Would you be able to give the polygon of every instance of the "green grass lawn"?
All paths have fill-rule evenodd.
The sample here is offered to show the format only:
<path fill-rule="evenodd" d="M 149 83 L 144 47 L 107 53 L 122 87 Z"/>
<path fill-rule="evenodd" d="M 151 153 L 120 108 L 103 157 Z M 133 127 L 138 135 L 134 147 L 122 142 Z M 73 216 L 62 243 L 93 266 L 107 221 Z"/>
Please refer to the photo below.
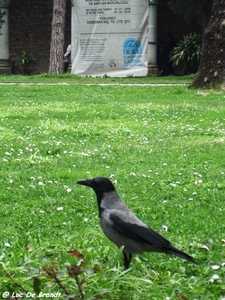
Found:
<path fill-rule="evenodd" d="M 66 299 L 65 290 L 77 296 L 78 288 L 75 279 L 80 279 L 80 287 L 85 295 L 72 299 L 87 299 L 102 294 L 103 299 L 118 300 L 172 300 L 176 299 L 201 300 L 220 300 L 225 298 L 225 130 L 225 93 L 211 90 L 192 90 L 182 86 L 114 86 L 82 85 L 0 85 L 0 174 L 0 210 L 1 214 L 0 233 L 0 293 L 7 291 L 21 293 L 24 299 L 30 299 L 25 292 L 36 293 L 35 300 L 40 291 L 46 293 L 62 293 L 57 299 Z M 174 246 L 190 254 L 200 263 L 196 266 L 178 258 L 162 254 L 148 253 L 134 258 L 128 271 L 123 270 L 122 253 L 102 233 L 99 225 L 96 199 L 93 191 L 76 184 L 78 180 L 97 176 L 110 177 L 124 200 L 141 219 L 172 242 Z M 69 276 L 65 270 L 80 263 L 81 258 L 67 253 L 72 250 L 77 250 L 85 256 L 87 269 L 82 274 Z"/>
<path fill-rule="evenodd" d="M 61 84 L 65 83 L 76 84 L 119 84 L 117 83 L 124 84 L 145 84 L 158 83 L 169 84 L 173 83 L 180 84 L 189 84 L 194 78 L 195 74 L 183 76 L 149 77 L 138 77 L 140 78 L 132 77 L 115 78 L 111 77 L 97 77 L 79 76 L 69 73 L 55 75 L 46 73 L 45 74 L 33 75 L 29 76 L 13 75 L 0 75 L 0 83 L 20 83 L 18 82 L 27 83 L 50 83 Z"/>

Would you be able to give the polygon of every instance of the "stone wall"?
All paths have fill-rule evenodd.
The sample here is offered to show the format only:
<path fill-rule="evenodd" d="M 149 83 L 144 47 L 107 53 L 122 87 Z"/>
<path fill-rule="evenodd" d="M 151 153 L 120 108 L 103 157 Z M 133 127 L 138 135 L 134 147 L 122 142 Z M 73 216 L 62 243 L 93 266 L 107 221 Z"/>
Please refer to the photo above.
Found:
<path fill-rule="evenodd" d="M 183 35 L 188 34 L 194 32 L 201 33 L 201 28 L 197 21 L 189 24 L 184 20 L 182 16 L 173 14 L 170 9 L 168 5 L 169 0 L 158 0 L 158 33 L 157 31 L 159 51 L 158 56 L 158 63 L 159 71 L 164 70 L 163 75 L 171 74 L 171 68 L 172 64 L 168 62 L 168 55 L 169 57 L 168 49 L 170 48 L 170 44 L 174 43 L 178 43 L 183 37 Z M 172 73 L 175 71 L 173 69 Z M 173 42 L 170 40 L 173 39 Z"/>
<path fill-rule="evenodd" d="M 36 60 L 36 64 L 33 69 L 33 73 L 48 72 L 50 45 L 52 14 L 52 4 L 53 0 L 11 0 L 9 8 L 9 35 L 10 57 L 13 62 L 12 73 L 22 73 L 22 67 L 18 60 L 22 52 L 23 51 L 32 54 Z M 195 24 L 187 25 L 181 17 L 173 15 L 167 4 L 168 0 L 158 0 L 158 41 L 160 48 L 159 62 L 160 68 L 164 68 L 166 56 L 166 50 L 169 35 L 173 35 L 175 40 L 178 41 L 182 38 L 183 34 L 189 33 L 201 29 Z M 70 0 L 67 0 L 65 48 L 65 49 L 70 42 L 71 14 L 71 7 Z"/>
<path fill-rule="evenodd" d="M 33 55 L 36 61 L 36 63 L 33 68 L 33 73 L 48 72 L 50 45 L 51 33 L 52 11 L 53 6 L 52 4 L 53 0 L 11 0 L 9 8 L 9 34 L 10 56 L 13 63 L 12 73 L 18 73 L 22 72 L 22 65 L 18 62 L 22 52 L 24 51 Z M 70 41 L 71 15 L 71 6 L 69 0 L 67 2 L 66 25 L 65 50 Z"/>

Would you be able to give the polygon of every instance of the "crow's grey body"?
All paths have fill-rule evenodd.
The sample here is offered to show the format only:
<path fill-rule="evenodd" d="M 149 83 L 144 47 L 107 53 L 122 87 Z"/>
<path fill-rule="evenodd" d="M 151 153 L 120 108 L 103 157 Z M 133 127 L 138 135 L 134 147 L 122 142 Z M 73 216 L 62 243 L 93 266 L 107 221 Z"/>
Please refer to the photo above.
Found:
<path fill-rule="evenodd" d="M 108 238 L 120 248 L 123 247 L 124 263 L 125 269 L 129 268 L 130 262 L 134 253 L 153 252 L 160 252 L 169 254 L 173 254 L 191 262 L 197 263 L 192 257 L 172 246 L 169 241 L 150 228 L 137 217 L 126 205 L 120 198 L 112 183 L 109 179 L 102 177 L 79 181 L 76 183 L 83 185 L 89 186 L 95 191 L 98 202 L 100 224 L 103 231 Z"/>
<path fill-rule="evenodd" d="M 126 222 L 147 228 L 145 224 L 139 220 L 136 216 L 122 201 L 118 201 L 118 195 L 116 191 L 113 191 L 108 194 L 106 198 L 103 197 L 101 204 L 101 208 L 100 223 L 102 229 L 106 236 L 120 248 L 123 247 L 129 251 L 135 253 L 139 253 L 143 252 L 142 247 L 139 243 L 133 240 L 128 238 L 128 236 L 125 240 L 123 235 L 116 227 L 116 220 L 120 220 Z M 131 222 L 132 219 L 132 223 Z"/>

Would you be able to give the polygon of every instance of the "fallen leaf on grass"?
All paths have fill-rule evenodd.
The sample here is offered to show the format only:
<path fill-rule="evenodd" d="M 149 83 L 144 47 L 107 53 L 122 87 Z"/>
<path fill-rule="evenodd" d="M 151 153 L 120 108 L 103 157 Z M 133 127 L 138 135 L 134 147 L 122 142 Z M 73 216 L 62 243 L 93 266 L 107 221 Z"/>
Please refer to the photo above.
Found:
<path fill-rule="evenodd" d="M 77 257 L 84 260 L 84 258 L 85 258 L 83 254 L 76 250 L 70 250 L 68 253 L 73 256 Z"/>

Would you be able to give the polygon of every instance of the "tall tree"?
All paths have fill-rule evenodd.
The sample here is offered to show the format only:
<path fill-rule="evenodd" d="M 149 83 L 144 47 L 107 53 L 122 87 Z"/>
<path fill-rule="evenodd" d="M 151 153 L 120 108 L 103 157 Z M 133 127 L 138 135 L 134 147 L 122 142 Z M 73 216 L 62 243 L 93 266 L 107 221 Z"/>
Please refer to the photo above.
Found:
<path fill-rule="evenodd" d="M 217 84 L 223 84 L 225 87 L 225 0 L 213 0 L 212 13 L 208 25 L 205 30 L 203 36 L 202 55 L 197 75 L 195 79 L 192 84 L 193 87 L 198 87 L 211 86 Z"/>
<path fill-rule="evenodd" d="M 53 8 L 52 29 L 51 38 L 50 55 L 50 59 L 49 72 L 52 73 L 56 74 L 63 73 L 63 65 L 64 43 L 65 24 L 66 6 L 66 0 L 53 0 Z"/>

